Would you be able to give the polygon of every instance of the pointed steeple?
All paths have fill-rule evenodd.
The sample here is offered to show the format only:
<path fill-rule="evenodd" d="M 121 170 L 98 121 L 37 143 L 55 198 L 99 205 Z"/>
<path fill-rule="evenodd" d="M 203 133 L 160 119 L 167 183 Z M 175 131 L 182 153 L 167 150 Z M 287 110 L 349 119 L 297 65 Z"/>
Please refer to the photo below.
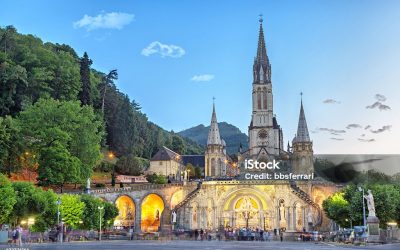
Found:
<path fill-rule="evenodd" d="M 219 131 L 215 109 L 215 104 L 213 101 L 213 109 L 212 114 L 210 127 L 207 141 L 207 145 L 220 145 L 222 144 Z M 215 99 L 214 97 L 213 99 Z"/>
<path fill-rule="evenodd" d="M 257 53 L 254 61 L 253 68 L 253 82 L 257 84 L 261 84 L 270 83 L 271 81 L 271 67 L 267 53 L 262 23 L 263 23 L 262 15 L 260 15 L 260 19 L 259 20 L 260 24 L 259 31 L 259 36 L 258 40 Z"/>
<path fill-rule="evenodd" d="M 302 100 L 302 97 L 301 98 L 301 103 L 299 119 L 298 125 L 297 134 L 294 140 L 294 142 L 310 142 L 309 132 L 308 131 L 307 124 L 304 111 Z M 302 96 L 302 92 L 301 95 Z"/>
<path fill-rule="evenodd" d="M 262 23 L 263 22 L 262 15 L 260 15 L 260 19 L 259 20 L 260 24 L 259 33 L 258 45 L 257 52 L 256 60 L 259 62 L 264 61 L 268 61 L 268 57 L 267 56 L 265 43 L 264 36 L 263 28 Z"/>

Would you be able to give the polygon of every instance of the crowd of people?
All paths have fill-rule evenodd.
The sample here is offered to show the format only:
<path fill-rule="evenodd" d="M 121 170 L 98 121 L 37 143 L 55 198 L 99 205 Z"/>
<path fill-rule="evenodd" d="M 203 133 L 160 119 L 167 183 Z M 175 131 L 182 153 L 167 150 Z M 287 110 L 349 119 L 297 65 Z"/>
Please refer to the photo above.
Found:
<path fill-rule="evenodd" d="M 196 229 L 188 232 L 190 239 L 203 241 L 204 240 L 229 240 L 252 241 L 270 241 L 274 239 L 278 239 L 283 240 L 283 231 L 279 230 L 270 231 L 257 228 L 245 228 L 247 227 L 237 228 L 228 227 L 220 230 L 216 229 L 215 231 L 201 228 L 202 229 Z M 177 236 L 180 234 L 184 234 L 184 230 L 176 231 Z"/>

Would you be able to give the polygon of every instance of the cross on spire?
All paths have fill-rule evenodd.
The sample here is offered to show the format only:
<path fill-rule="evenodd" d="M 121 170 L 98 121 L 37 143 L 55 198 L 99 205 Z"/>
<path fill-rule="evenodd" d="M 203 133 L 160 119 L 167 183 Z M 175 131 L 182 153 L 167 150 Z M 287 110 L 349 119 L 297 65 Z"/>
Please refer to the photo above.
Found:
<path fill-rule="evenodd" d="M 262 23 L 263 21 L 263 14 L 260 14 L 259 17 L 259 22 Z"/>

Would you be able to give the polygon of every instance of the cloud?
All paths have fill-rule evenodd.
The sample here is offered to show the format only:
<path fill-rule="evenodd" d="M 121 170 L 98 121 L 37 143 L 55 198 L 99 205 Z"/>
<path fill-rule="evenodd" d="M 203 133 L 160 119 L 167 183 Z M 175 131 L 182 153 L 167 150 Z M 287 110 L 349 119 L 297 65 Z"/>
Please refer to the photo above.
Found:
<path fill-rule="evenodd" d="M 366 130 L 372 127 L 369 125 L 367 125 L 364 129 Z"/>
<path fill-rule="evenodd" d="M 177 58 L 182 57 L 186 53 L 184 49 L 176 45 L 170 45 L 164 44 L 158 41 L 153 41 L 155 42 L 150 43 L 147 47 L 142 50 L 141 54 L 145 56 L 149 56 L 154 54 L 158 54 L 162 57 L 168 57 Z"/>
<path fill-rule="evenodd" d="M 391 108 L 389 106 L 385 105 L 378 101 L 377 101 L 371 105 L 366 106 L 367 109 L 373 109 L 377 108 L 381 111 L 386 110 L 391 110 Z"/>
<path fill-rule="evenodd" d="M 322 131 L 323 131 L 331 133 L 336 135 L 338 134 L 342 134 L 347 132 L 344 130 L 339 130 L 327 128 L 318 128 L 315 130 Z"/>
<path fill-rule="evenodd" d="M 361 137 L 365 137 L 365 134 L 361 134 Z"/>
<path fill-rule="evenodd" d="M 346 129 L 357 128 L 361 128 L 363 127 L 359 124 L 349 124 L 346 128 Z"/>
<path fill-rule="evenodd" d="M 87 31 L 91 31 L 97 29 L 116 29 L 121 30 L 124 26 L 130 24 L 134 19 L 134 15 L 126 13 L 118 12 L 112 12 L 108 13 L 102 13 L 96 16 L 91 16 L 84 14 L 83 18 L 73 23 L 73 27 L 77 29 L 78 28 L 86 28 Z"/>
<path fill-rule="evenodd" d="M 387 131 L 389 131 L 390 130 L 392 126 L 390 125 L 386 125 L 381 128 L 376 130 L 371 130 L 373 129 L 369 130 L 373 133 L 378 134 L 376 133 L 381 133 Z"/>
<path fill-rule="evenodd" d="M 383 102 L 387 100 L 387 99 L 384 95 L 378 94 L 376 94 L 375 97 L 378 101 Z"/>
<path fill-rule="evenodd" d="M 203 74 L 201 75 L 194 75 L 190 80 L 192 81 L 199 82 L 203 82 L 212 81 L 210 80 L 214 79 L 214 75 L 210 74 Z"/>
<path fill-rule="evenodd" d="M 336 100 L 332 99 L 327 99 L 322 102 L 325 104 L 340 104 L 340 102 Z"/>
<path fill-rule="evenodd" d="M 368 139 L 358 138 L 359 141 L 364 142 L 375 142 L 375 139 Z"/>
<path fill-rule="evenodd" d="M 330 140 L 342 141 L 345 139 L 341 138 L 335 138 L 333 137 L 329 139 L 332 139 Z"/>

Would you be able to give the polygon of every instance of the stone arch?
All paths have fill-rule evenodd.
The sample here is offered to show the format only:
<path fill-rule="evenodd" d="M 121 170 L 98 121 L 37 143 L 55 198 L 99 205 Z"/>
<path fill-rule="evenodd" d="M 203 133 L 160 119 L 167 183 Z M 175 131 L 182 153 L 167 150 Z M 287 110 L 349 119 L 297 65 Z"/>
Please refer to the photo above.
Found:
<path fill-rule="evenodd" d="M 179 190 L 175 192 L 174 192 L 172 196 L 171 195 L 170 208 L 171 210 L 178 204 L 182 201 L 184 197 L 183 192 L 183 190 Z"/>
<path fill-rule="evenodd" d="M 271 229 L 275 213 L 273 207 L 274 207 L 274 203 L 269 194 L 263 192 L 257 188 L 247 187 L 236 187 L 223 194 L 217 203 L 217 212 L 219 216 L 219 222 L 221 225 L 234 227 L 239 226 L 244 226 L 243 218 L 239 218 L 240 216 L 239 212 L 235 206 L 241 198 L 245 197 L 249 197 L 257 203 L 258 209 L 257 213 L 254 209 L 253 220 L 249 222 L 249 226 L 255 227 L 266 228 Z"/>
<path fill-rule="evenodd" d="M 130 228 L 134 226 L 135 225 L 136 205 L 133 199 L 128 195 L 124 194 L 117 197 L 116 201 L 115 199 L 115 204 L 117 208 L 119 213 L 117 217 L 115 218 L 114 223 L 114 227 L 121 228 Z"/>
<path fill-rule="evenodd" d="M 163 198 L 159 194 L 153 193 L 151 193 L 146 195 L 143 199 L 141 203 L 141 230 L 144 232 L 152 232 L 159 231 L 161 224 L 164 208 L 165 210 L 165 202 Z"/>
<path fill-rule="evenodd" d="M 272 209 L 274 204 L 273 201 L 270 196 L 265 193 L 260 191 L 259 189 L 248 187 L 236 187 L 225 193 L 218 201 L 218 202 L 217 206 L 223 208 L 226 203 L 230 201 L 235 195 L 241 194 L 245 194 L 250 195 L 248 194 L 255 195 L 259 199 L 262 204 L 262 208 L 263 210 Z"/>

